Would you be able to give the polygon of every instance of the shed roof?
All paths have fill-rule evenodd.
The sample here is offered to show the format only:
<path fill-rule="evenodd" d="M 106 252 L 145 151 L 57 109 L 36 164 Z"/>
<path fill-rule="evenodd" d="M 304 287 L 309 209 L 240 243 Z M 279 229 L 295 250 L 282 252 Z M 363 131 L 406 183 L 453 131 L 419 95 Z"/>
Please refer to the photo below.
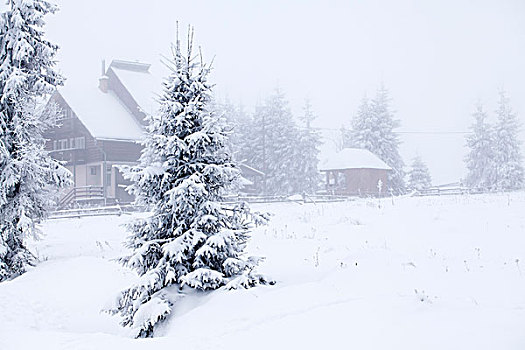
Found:
<path fill-rule="evenodd" d="M 378 157 L 369 151 L 364 149 L 350 148 L 345 148 L 339 152 L 331 155 L 328 158 L 321 162 L 320 169 L 322 171 L 336 170 L 353 169 L 372 169 L 393 170 L 389 166 Z"/>
<path fill-rule="evenodd" d="M 241 163 L 240 162 L 239 167 L 243 173 L 250 173 L 259 176 L 263 176 L 266 175 L 262 172 L 252 167 L 245 164 L 246 163 Z"/>

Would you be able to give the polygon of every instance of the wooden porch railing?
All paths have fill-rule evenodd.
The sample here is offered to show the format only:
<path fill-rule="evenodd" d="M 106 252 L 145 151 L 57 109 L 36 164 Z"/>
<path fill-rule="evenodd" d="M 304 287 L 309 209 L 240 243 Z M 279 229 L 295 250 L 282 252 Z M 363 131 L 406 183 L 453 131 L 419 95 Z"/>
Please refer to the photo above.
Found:
<path fill-rule="evenodd" d="M 66 208 L 75 202 L 100 201 L 104 200 L 104 190 L 102 186 L 83 186 L 79 187 L 73 187 L 59 200 L 58 205 L 58 209 L 62 209 Z"/>

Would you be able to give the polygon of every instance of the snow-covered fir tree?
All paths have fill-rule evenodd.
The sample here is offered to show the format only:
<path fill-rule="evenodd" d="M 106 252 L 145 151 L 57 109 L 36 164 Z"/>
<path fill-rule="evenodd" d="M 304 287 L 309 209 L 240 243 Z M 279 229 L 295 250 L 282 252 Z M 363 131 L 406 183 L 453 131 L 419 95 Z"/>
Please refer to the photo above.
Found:
<path fill-rule="evenodd" d="M 233 151 L 233 157 L 237 162 L 241 163 L 245 163 L 247 160 L 251 151 L 249 149 L 253 135 L 253 122 L 251 117 L 249 113 L 247 113 L 243 105 L 239 104 L 235 109 L 235 117 L 231 119 L 235 119 L 231 136 L 232 147 Z"/>
<path fill-rule="evenodd" d="M 390 99 L 388 91 L 383 85 L 378 90 L 375 97 L 370 101 L 366 98 L 364 98 L 355 117 L 352 121 L 350 130 L 344 135 L 345 139 L 345 147 L 350 147 L 366 149 L 375 154 L 393 169 L 390 173 L 388 187 L 393 190 L 396 194 L 402 193 L 405 189 L 404 178 L 405 174 L 403 169 L 404 163 L 399 153 L 400 140 L 393 130 L 400 126 L 399 120 L 395 119 L 394 115 L 390 107 Z"/>
<path fill-rule="evenodd" d="M 216 114 L 219 119 L 223 119 L 226 127 L 225 131 L 229 133 L 229 136 L 227 140 L 226 146 L 230 154 L 234 154 L 234 149 L 233 130 L 236 129 L 237 118 L 235 106 L 227 99 L 223 101 L 219 100 L 215 97 L 213 95 L 209 103 L 209 109 L 212 113 Z"/>
<path fill-rule="evenodd" d="M 426 189 L 431 187 L 432 183 L 431 176 L 427 165 L 423 162 L 422 158 L 418 155 L 413 160 L 411 164 L 410 170 L 408 174 L 408 189 L 418 191 Z"/>
<path fill-rule="evenodd" d="M 223 117 L 230 133 L 229 138 L 230 151 L 234 159 L 239 162 L 245 161 L 243 152 L 248 148 L 249 139 L 252 137 L 251 122 L 242 105 L 234 105 L 228 98 L 223 101 L 219 101 L 215 100 L 213 110 L 215 110 L 218 115 Z"/>
<path fill-rule="evenodd" d="M 43 29 L 44 23 L 43 18 L 46 14 L 55 12 L 57 8 L 46 1 L 38 0 L 10 0 L 7 4 L 7 10 L 0 15 L 0 194 L 0 281 L 15 277 L 25 272 L 26 268 L 34 263 L 35 257 L 29 252 L 24 243 L 24 238 L 37 233 L 35 225 L 46 216 L 46 211 L 52 203 L 52 192 L 58 187 L 64 186 L 70 183 L 70 173 L 57 162 L 51 159 L 44 149 L 45 143 L 42 133 L 55 122 L 57 110 L 45 108 L 42 104 L 44 96 L 54 91 L 57 85 L 62 85 L 63 79 L 54 69 L 54 57 L 58 47 L 45 39 Z"/>
<path fill-rule="evenodd" d="M 311 124 L 317 117 L 313 110 L 312 104 L 310 98 L 305 98 L 305 103 L 303 109 L 303 114 L 298 118 L 303 122 L 304 122 L 306 129 L 310 129 L 312 128 Z"/>
<path fill-rule="evenodd" d="M 247 164 L 262 171 L 265 175 L 265 179 L 258 191 L 267 194 L 281 195 L 311 193 L 315 192 L 320 178 L 317 170 L 320 139 L 319 133 L 308 125 L 316 118 L 309 106 L 302 117 L 306 124 L 306 128 L 299 128 L 294 121 L 287 101 L 284 94 L 279 88 L 262 103 L 256 107 L 254 115 L 246 129 L 247 141 L 240 153 L 242 159 L 246 159 Z"/>
<path fill-rule="evenodd" d="M 471 132 L 466 138 L 466 140 L 469 151 L 465 159 L 466 165 L 468 172 L 464 183 L 470 188 L 476 189 L 484 191 L 494 188 L 496 180 L 496 172 L 495 151 L 493 147 L 494 143 L 494 130 L 487 120 L 487 115 L 483 108 L 482 104 L 478 103 L 473 114 L 474 122 L 471 127 Z"/>
<path fill-rule="evenodd" d="M 270 96 L 260 105 L 256 107 L 252 122 L 252 137 L 246 151 L 247 164 L 262 171 L 266 176 L 259 191 L 266 194 L 274 194 L 281 195 L 295 193 L 299 191 L 294 178 L 298 160 L 296 156 L 297 152 L 297 132 L 288 103 L 283 92 L 278 89 Z"/>
<path fill-rule="evenodd" d="M 294 186 L 297 193 L 313 194 L 318 189 L 320 181 L 320 173 L 318 169 L 321 138 L 320 133 L 310 125 L 317 117 L 313 111 L 310 99 L 306 99 L 303 114 L 300 118 L 306 125 L 302 128 L 298 128 L 297 131 L 296 151 L 294 157 L 296 165 L 290 175 L 295 186 Z"/>
<path fill-rule="evenodd" d="M 343 146 L 351 148 L 360 148 L 369 150 L 373 149 L 376 142 L 375 134 L 370 131 L 373 130 L 375 121 L 370 110 L 370 100 L 365 96 L 361 101 L 357 113 L 353 119 L 352 117 L 350 129 L 342 128 L 343 136 Z"/>
<path fill-rule="evenodd" d="M 496 188 L 500 190 L 513 190 L 523 188 L 524 175 L 521 151 L 521 143 L 518 138 L 520 126 L 517 116 L 512 110 L 509 104 L 509 100 L 504 91 L 501 91 L 496 113 L 497 119 L 494 132 L 494 159 L 496 163 Z"/>
<path fill-rule="evenodd" d="M 225 203 L 225 196 L 235 186 L 239 176 L 239 171 L 227 150 L 227 130 L 218 116 L 210 109 L 211 85 L 208 81 L 210 67 L 194 57 L 192 48 L 193 34 L 190 30 L 186 55 L 182 53 L 179 41 L 175 44 L 173 61 L 170 65 L 171 72 L 163 84 L 159 114 L 148 117 L 148 133 L 139 165 L 126 169 L 126 176 L 134 182 L 129 191 L 136 196 L 137 204 L 147 206 L 151 212 L 150 216 L 133 222 L 129 227 L 128 247 L 132 249 L 132 254 L 122 259 L 123 263 L 137 272 L 141 278 L 120 294 L 112 311 L 123 316 L 122 325 L 133 327 L 137 337 L 149 337 L 153 335 L 155 325 L 169 315 L 174 305 L 176 290 L 186 288 L 204 291 L 224 287 L 228 289 L 247 288 L 270 282 L 254 270 L 260 258 L 246 257 L 243 251 L 249 236 L 250 226 L 265 218 L 251 212 L 244 202 L 233 205 Z"/>

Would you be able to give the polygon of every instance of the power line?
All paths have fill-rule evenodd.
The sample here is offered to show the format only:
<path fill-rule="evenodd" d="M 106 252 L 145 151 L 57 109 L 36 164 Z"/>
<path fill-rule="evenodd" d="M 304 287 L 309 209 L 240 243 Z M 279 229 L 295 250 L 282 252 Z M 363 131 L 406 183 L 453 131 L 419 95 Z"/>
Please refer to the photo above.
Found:
<path fill-rule="evenodd" d="M 469 134 L 472 132 L 464 131 L 394 131 L 394 133 L 401 134 Z"/>
<path fill-rule="evenodd" d="M 433 134 L 437 135 L 444 134 L 453 134 L 464 135 L 472 133 L 469 131 L 425 131 L 411 130 L 409 131 L 394 131 L 394 133 L 399 134 Z M 342 128 L 333 128 L 320 127 L 314 129 L 321 130 L 326 130 L 330 131 L 341 132 Z"/>

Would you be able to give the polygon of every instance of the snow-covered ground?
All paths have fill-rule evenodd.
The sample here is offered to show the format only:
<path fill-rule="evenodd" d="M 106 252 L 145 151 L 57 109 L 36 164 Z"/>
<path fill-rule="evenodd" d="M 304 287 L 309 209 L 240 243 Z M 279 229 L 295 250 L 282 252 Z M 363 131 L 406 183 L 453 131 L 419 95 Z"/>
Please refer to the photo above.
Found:
<path fill-rule="evenodd" d="M 126 253 L 121 243 L 126 234 L 122 226 L 131 216 L 52 220 L 42 225 L 46 237 L 30 244 L 43 262 L 16 280 L 0 283 L 0 349 L 152 349 L 164 346 L 181 349 L 401 349 L 525 349 L 525 193 L 491 195 L 409 198 L 357 200 L 352 202 L 302 205 L 295 203 L 259 205 L 255 207 L 275 214 L 270 224 L 254 230 L 249 253 L 268 257 L 259 270 L 277 279 L 277 285 L 241 291 L 220 291 L 190 295 L 179 301 L 168 323 L 159 330 L 156 338 L 135 340 L 129 337 L 129 331 L 118 325 L 118 319 L 99 311 L 136 277 L 112 259 Z"/>

